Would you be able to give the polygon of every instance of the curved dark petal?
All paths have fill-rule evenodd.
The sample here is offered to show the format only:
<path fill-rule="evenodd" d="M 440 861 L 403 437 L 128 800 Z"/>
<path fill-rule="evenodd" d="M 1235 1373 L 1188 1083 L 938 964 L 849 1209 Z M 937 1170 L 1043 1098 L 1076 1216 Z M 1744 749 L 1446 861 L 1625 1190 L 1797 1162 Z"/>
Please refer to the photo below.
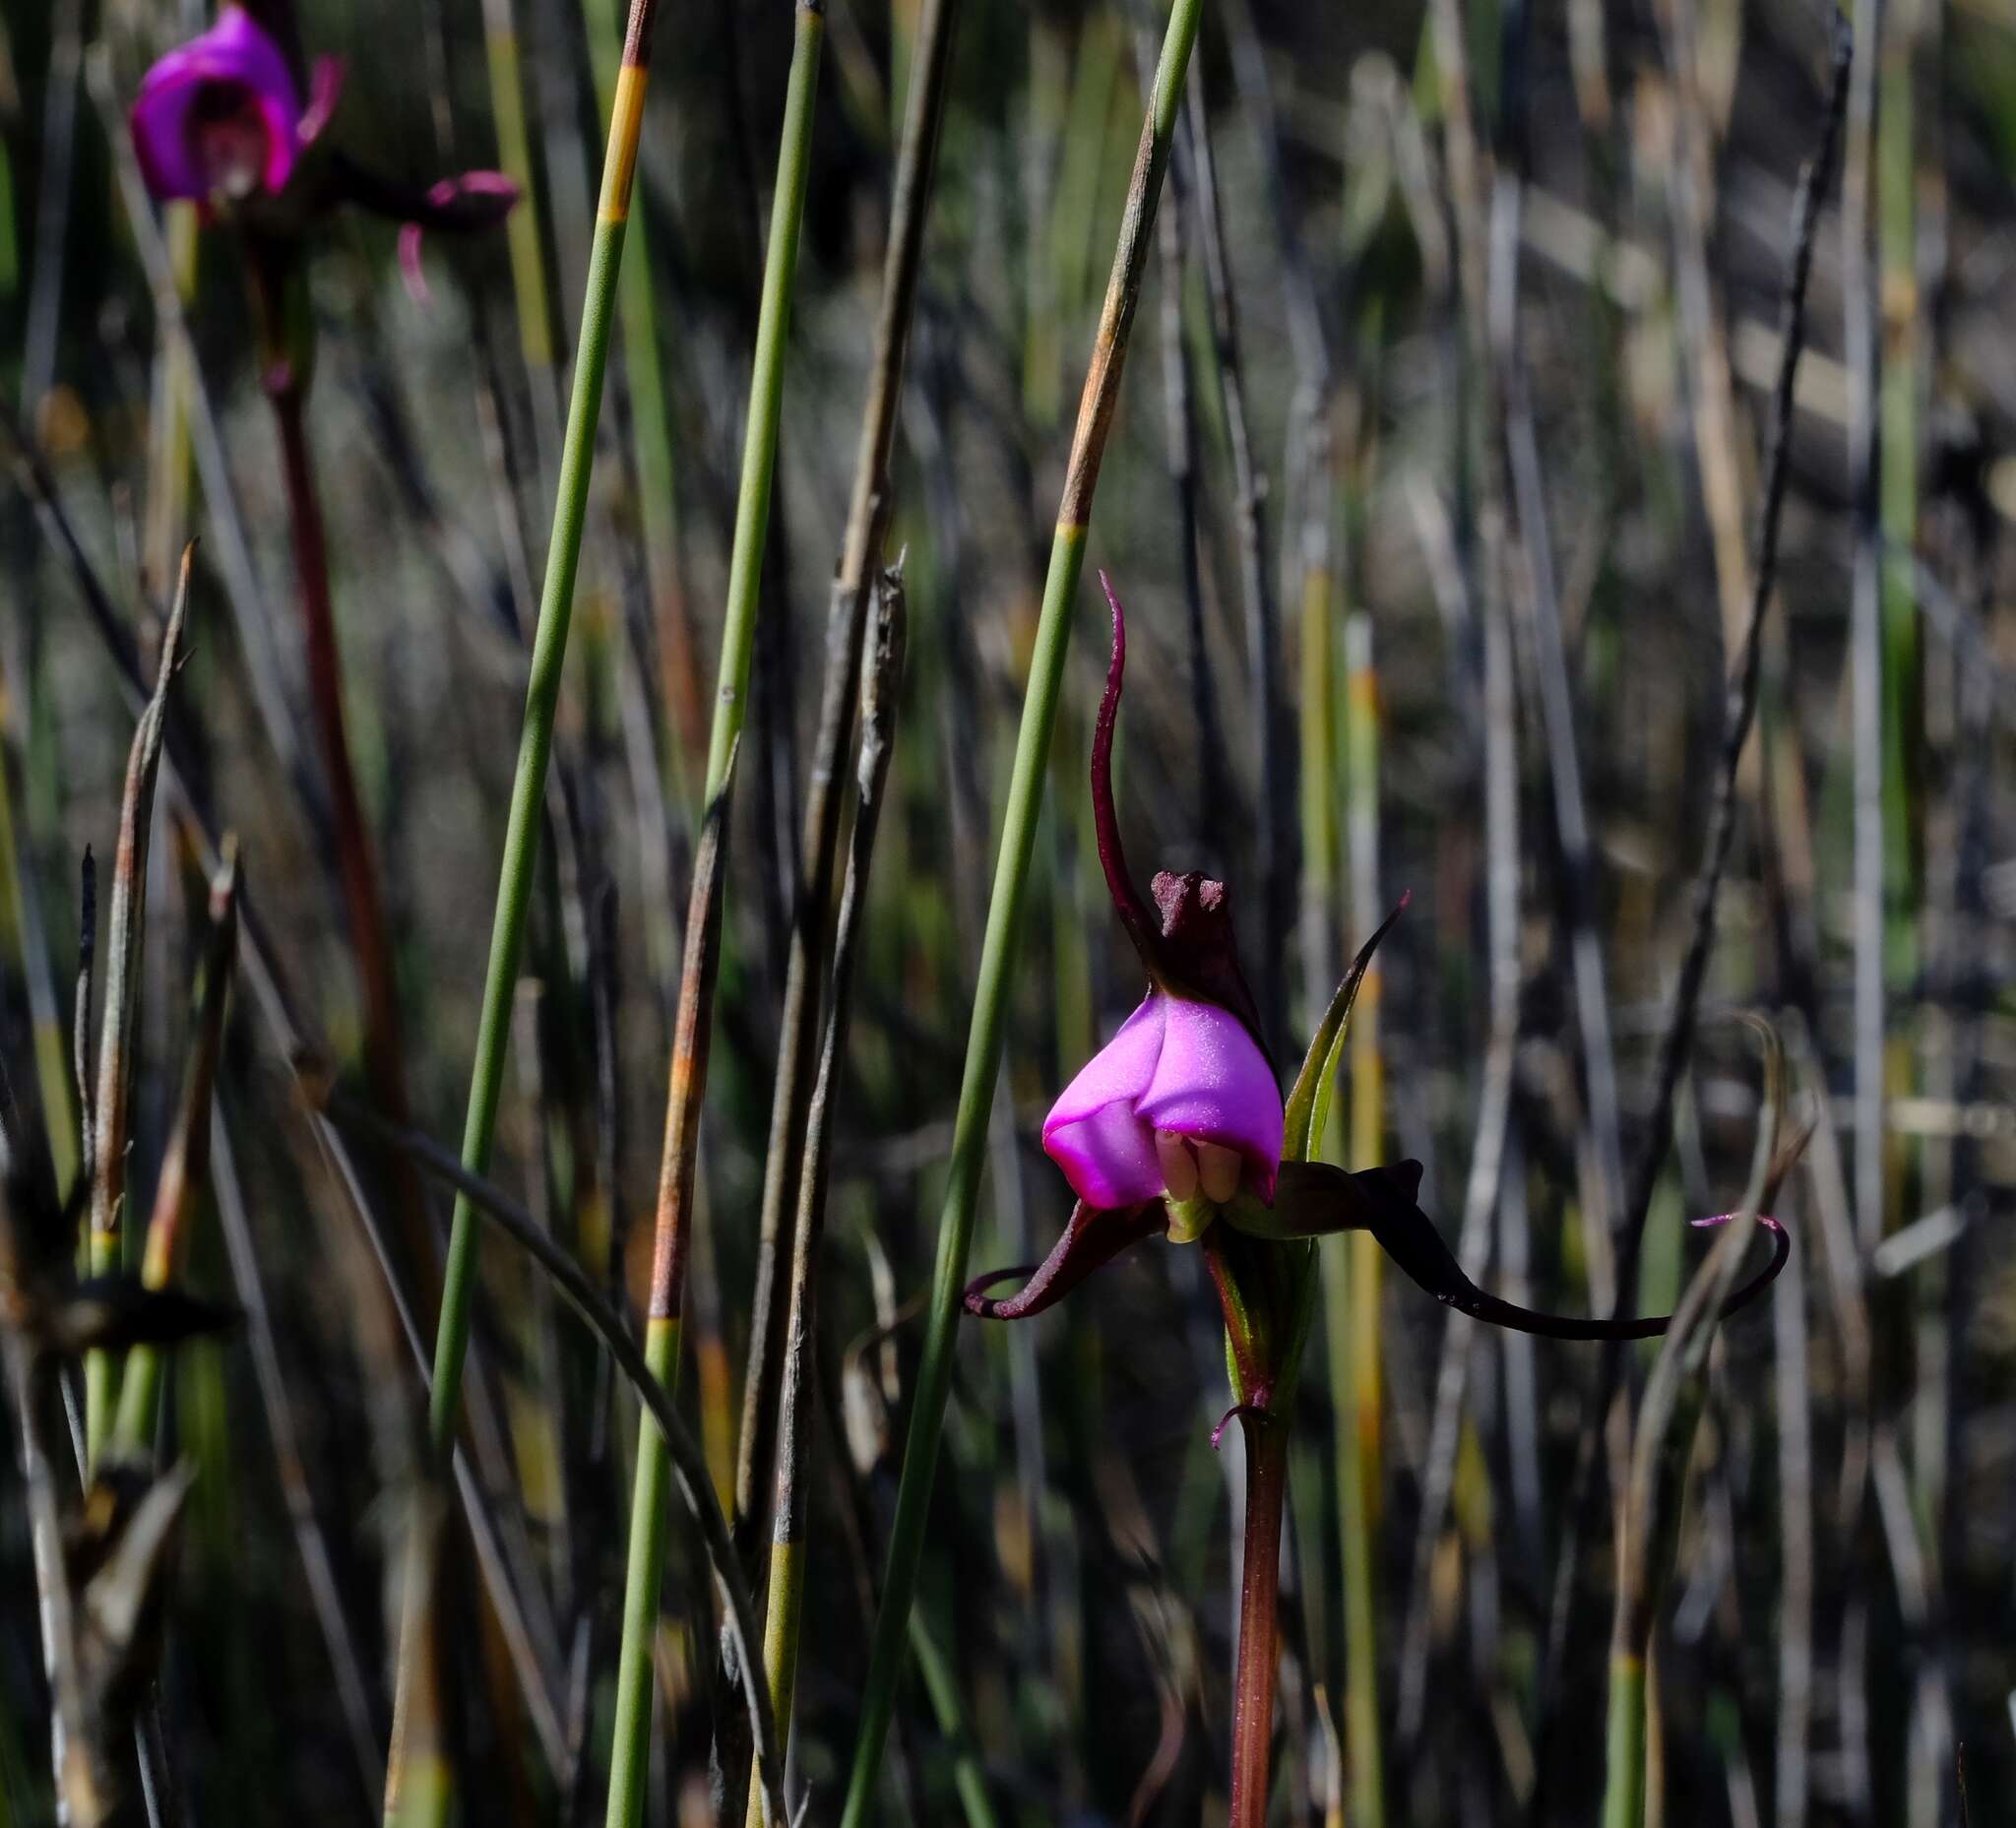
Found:
<path fill-rule="evenodd" d="M 1053 1249 L 1040 1266 L 1022 1266 L 989 1272 L 969 1283 L 962 1299 L 968 1312 L 979 1317 L 1002 1320 L 1028 1318 L 1048 1308 L 1127 1247 L 1164 1231 L 1166 1222 L 1160 1201 L 1116 1211 L 1094 1208 L 1080 1200 Z M 997 1301 L 984 1295 L 984 1289 L 1016 1275 L 1029 1278 L 1017 1294 Z"/>
<path fill-rule="evenodd" d="M 1134 883 L 1127 867 L 1111 785 L 1111 755 L 1125 664 L 1126 642 L 1124 612 L 1103 570 L 1098 574 L 1110 608 L 1112 629 L 1110 665 L 1095 725 L 1090 772 L 1097 846 L 1112 904 L 1152 979 L 1162 978 L 1162 950 L 1157 922 Z"/>
<path fill-rule="evenodd" d="M 1267 1205 L 1247 1190 L 1223 1210 L 1226 1221 L 1233 1228 L 1254 1236 L 1280 1241 L 1320 1237 L 1347 1230 L 1372 1229 L 1374 1212 L 1397 1199 L 1412 1207 L 1417 1199 L 1423 1169 L 1412 1159 L 1354 1173 L 1328 1164 L 1285 1160 L 1279 1165 L 1273 1201 Z"/>
<path fill-rule="evenodd" d="M 492 228 L 502 221 L 518 199 L 517 187 L 500 173 L 479 170 L 462 173 L 425 186 L 410 185 L 383 175 L 339 151 L 328 157 L 327 200 L 350 204 L 403 224 L 416 224 L 427 231 L 472 232 Z"/>
<path fill-rule="evenodd" d="M 1730 1295 L 1723 1304 L 1720 1317 L 1726 1318 L 1751 1303 L 1775 1281 L 1789 1259 L 1792 1246 L 1789 1230 L 1771 1215 L 1759 1214 L 1756 1222 L 1771 1232 L 1773 1249 L 1771 1261 L 1754 1277 Z M 1738 1216 L 1734 1214 L 1723 1214 L 1690 1222 L 1698 1228 L 1722 1225 Z"/>
<path fill-rule="evenodd" d="M 1670 1325 L 1671 1315 L 1617 1319 L 1552 1314 L 1525 1308 L 1486 1292 L 1469 1280 L 1427 1217 L 1411 1198 L 1401 1198 L 1398 1182 L 1378 1180 L 1374 1172 L 1354 1177 L 1365 1194 L 1363 1227 L 1371 1231 L 1387 1254 L 1411 1279 L 1448 1306 L 1490 1324 L 1539 1336 L 1568 1340 L 1635 1340 L 1660 1336 Z M 1759 1217 L 1774 1235 L 1773 1262 L 1727 1300 L 1721 1312 L 1726 1316 L 1745 1306 L 1773 1281 L 1790 1255 L 1790 1235 L 1774 1219 Z"/>

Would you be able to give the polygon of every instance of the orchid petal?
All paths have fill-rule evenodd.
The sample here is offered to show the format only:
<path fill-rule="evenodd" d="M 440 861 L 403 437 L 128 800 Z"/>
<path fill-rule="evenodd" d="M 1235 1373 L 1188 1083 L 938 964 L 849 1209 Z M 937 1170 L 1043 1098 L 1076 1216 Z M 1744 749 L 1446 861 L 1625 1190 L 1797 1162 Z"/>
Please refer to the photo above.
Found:
<path fill-rule="evenodd" d="M 1080 1200 L 1056 1244 L 1040 1266 L 996 1271 L 974 1280 L 964 1292 L 965 1309 L 977 1317 L 1006 1320 L 1027 1318 L 1045 1310 L 1122 1250 L 1163 1231 L 1161 1208 L 1151 1203 L 1116 1211 L 1100 1209 Z M 992 1284 L 1018 1274 L 1030 1278 L 1018 1294 L 997 1301 L 981 1292 Z"/>
<path fill-rule="evenodd" d="M 1115 1209 L 1160 1196 L 1165 1186 L 1152 1127 L 1136 1108 L 1155 1076 L 1163 1049 L 1168 999 L 1152 991 L 1105 1046 L 1081 1070 L 1046 1116 L 1042 1136 L 1044 1150 L 1057 1162 L 1076 1194 L 1096 1207 Z"/>
<path fill-rule="evenodd" d="M 1103 570 L 1098 574 L 1110 609 L 1112 632 L 1108 673 L 1095 725 L 1090 771 L 1097 847 L 1112 904 L 1152 980 L 1162 977 L 1162 953 L 1157 922 L 1134 883 L 1125 858 L 1111 783 L 1111 754 L 1125 665 L 1126 644 L 1124 611 Z"/>
<path fill-rule="evenodd" d="M 1348 1230 L 1368 1229 L 1374 1205 L 1400 1195 L 1410 1203 L 1416 1199 L 1422 1175 L 1420 1164 L 1409 1160 L 1354 1173 L 1327 1164 L 1282 1161 L 1271 1206 L 1246 1190 L 1223 1209 L 1228 1224 L 1247 1234 L 1276 1242 L 1322 1237 Z"/>
<path fill-rule="evenodd" d="M 1566 1340 L 1634 1340 L 1661 1336 L 1670 1326 L 1672 1315 L 1611 1319 L 1551 1314 L 1517 1306 L 1480 1289 L 1469 1280 L 1428 1218 L 1413 1201 L 1420 1170 L 1409 1163 L 1404 1169 L 1372 1169 L 1351 1177 L 1369 1196 L 1363 1222 L 1386 1252 L 1409 1277 L 1446 1305 L 1490 1324 L 1531 1334 Z M 1790 1255 L 1790 1237 L 1776 1221 L 1759 1216 L 1774 1236 L 1773 1262 L 1723 1304 L 1722 1313 L 1726 1317 L 1750 1302 L 1777 1275 Z M 1730 1214 L 1695 1222 L 1704 1226 L 1725 1223 Z"/>
<path fill-rule="evenodd" d="M 303 150 L 313 144 L 327 128 L 342 95 L 347 71 L 344 58 L 324 54 L 315 59 L 310 72 L 310 95 L 308 105 L 297 123 L 296 140 Z"/>
<path fill-rule="evenodd" d="M 1154 1130 L 1171 1132 L 1238 1151 L 1265 1198 L 1271 1199 L 1283 1145 L 1283 1103 L 1271 1069 L 1246 1026 L 1232 1012 L 1213 1004 L 1167 995 L 1165 1035 L 1152 1080 L 1138 1099 L 1136 1110 Z"/>
<path fill-rule="evenodd" d="M 268 192 L 284 189 L 298 152 L 302 108 L 293 79 L 278 43 L 239 6 L 227 6 L 212 29 L 164 55 L 146 73 L 128 116 L 138 156 L 149 189 L 158 197 L 206 201 L 213 190 L 213 175 L 190 141 L 190 110 L 207 86 L 243 90 L 266 129 L 267 147 L 259 181 Z"/>

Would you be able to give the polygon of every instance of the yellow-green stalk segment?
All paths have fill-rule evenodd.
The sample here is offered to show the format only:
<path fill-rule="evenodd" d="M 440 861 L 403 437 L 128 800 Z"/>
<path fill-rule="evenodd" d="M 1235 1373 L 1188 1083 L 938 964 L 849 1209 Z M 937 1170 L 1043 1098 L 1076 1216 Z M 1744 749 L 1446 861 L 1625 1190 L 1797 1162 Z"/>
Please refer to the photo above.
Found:
<path fill-rule="evenodd" d="M 672 724 L 670 757 L 674 777 L 683 773 L 687 743 L 697 739 L 699 712 L 690 627 L 679 577 L 676 468 L 673 452 L 671 397 L 658 332 L 660 309 L 648 236 L 648 214 L 640 207 L 628 226 L 628 254 L 618 280 L 618 320 L 630 404 L 630 425 L 638 495 L 637 510 L 665 693 L 663 710 Z M 588 10 L 592 64 L 604 129 L 611 121 L 620 72 L 620 20 L 616 0 L 591 0 Z"/>
<path fill-rule="evenodd" d="M 1646 1670 L 1643 1660 L 1632 1653 L 1613 1654 L 1610 1664 L 1606 1751 L 1607 1775 L 1602 1828 L 1643 1828 L 1645 1801 Z"/>
<path fill-rule="evenodd" d="M 520 202 L 507 219 L 506 232 L 522 353 L 536 391 L 550 388 L 557 349 L 541 243 L 540 219 L 526 110 L 524 79 L 512 0 L 483 0 L 483 28 L 491 108 L 501 169 L 519 189 Z"/>
<path fill-rule="evenodd" d="M 956 0 L 930 0 L 918 23 L 914 82 L 905 101 L 905 124 L 893 188 L 881 300 L 845 538 L 828 613 L 827 654 L 813 762 L 805 793 L 802 880 L 791 925 L 763 1188 L 749 1348 L 735 1474 L 735 1507 L 741 1544 L 760 1592 L 763 1513 L 775 1463 L 786 1301 L 785 1264 L 794 1255 L 788 1229 L 798 1206 L 818 1032 L 820 991 L 839 856 L 847 757 L 850 749 L 871 591 L 879 571 L 893 500 L 890 473 L 908 339 L 921 266 L 923 230 L 946 94 Z"/>
<path fill-rule="evenodd" d="M 962 1076 L 924 1343 L 916 1378 L 883 1589 L 842 1826 L 864 1828 L 870 1814 L 906 1649 L 943 1421 L 980 1177 L 1040 803 L 1088 523 L 1153 236 L 1153 222 L 1201 11 L 1201 0 L 1173 0 L 1068 462 L 1020 725 Z"/>
<path fill-rule="evenodd" d="M 723 902 L 721 852 L 733 761 L 744 723 L 782 402 L 784 354 L 790 313 L 825 26 L 822 3 L 798 1 L 761 298 L 707 776 L 707 826 L 696 861 L 670 1082 L 646 1344 L 653 1372 L 670 1388 L 676 1368 L 699 1118 L 704 1098 Z M 649 1416 L 640 1422 L 606 1820 L 610 1828 L 633 1828 L 642 1815 L 648 1772 L 652 1688 L 651 1645 L 658 1617 L 669 1467 L 663 1435 Z"/>
<path fill-rule="evenodd" d="M 136 727 L 125 781 L 110 906 L 99 951 L 104 980 L 103 1015 L 93 1108 L 92 1178 L 87 1265 L 92 1276 L 108 1276 L 121 1266 L 121 1223 L 126 1187 L 127 1111 L 131 1073 L 131 1040 L 137 1000 L 154 795 L 164 747 L 167 693 L 181 662 L 194 546 L 185 549 L 174 602 L 163 637 L 155 688 Z M 87 1470 L 95 1466 L 115 1415 L 117 1368 L 101 1348 L 87 1354 L 85 1367 Z"/>
<path fill-rule="evenodd" d="M 675 1392 L 680 1358 L 681 1321 L 701 1109 L 704 1102 L 724 897 L 724 856 L 731 768 L 722 790 L 710 804 L 696 854 L 672 1059 L 645 1336 L 646 1366 L 668 1392 Z M 664 1435 L 648 1412 L 641 1418 L 634 1481 L 606 1819 L 611 1826 L 639 1821 L 648 1775 L 654 1665 L 653 1651 L 660 1606 L 670 1470 Z"/>
<path fill-rule="evenodd" d="M 534 639 L 519 757 L 512 791 L 462 1152 L 463 1164 L 476 1174 L 486 1172 L 492 1148 L 526 917 L 534 886 L 544 788 L 568 635 L 618 272 L 637 158 L 656 0 L 633 0 L 609 132 L 539 616 Z M 459 1197 L 454 1211 L 434 1356 L 429 1425 L 437 1451 L 444 1450 L 458 1419 L 474 1268 L 475 1225 L 466 1199 Z"/>
<path fill-rule="evenodd" d="M 186 1235 L 208 1174 L 212 1097 L 222 1040 L 226 995 L 235 950 L 238 914 L 238 866 L 235 841 L 226 835 L 221 865 L 210 886 L 209 935 L 198 987 L 195 1035 L 180 1103 L 158 1175 L 141 1268 L 142 1285 L 152 1292 L 167 1288 L 187 1255 Z M 115 1440 L 119 1451 L 139 1459 L 151 1456 L 157 1423 L 162 1360 L 159 1347 L 143 1343 L 131 1351 L 121 1385 Z"/>

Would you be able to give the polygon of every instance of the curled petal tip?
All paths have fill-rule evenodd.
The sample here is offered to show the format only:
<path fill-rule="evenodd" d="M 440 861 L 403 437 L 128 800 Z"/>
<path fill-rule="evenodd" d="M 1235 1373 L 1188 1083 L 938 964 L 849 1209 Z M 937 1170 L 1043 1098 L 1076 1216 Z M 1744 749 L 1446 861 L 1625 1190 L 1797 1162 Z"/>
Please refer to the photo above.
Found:
<path fill-rule="evenodd" d="M 409 293 L 422 309 L 432 303 L 420 259 L 423 229 L 432 228 L 455 232 L 480 231 L 504 221 L 522 194 L 516 182 L 500 171 L 476 169 L 437 181 L 400 227 L 398 248 L 401 270 Z"/>
<path fill-rule="evenodd" d="M 985 1295 L 985 1289 L 1023 1271 L 1012 1269 L 993 1272 L 975 1279 L 964 1292 L 963 1306 L 976 1317 L 1001 1320 L 1025 1319 L 1045 1310 L 1122 1250 L 1161 1231 L 1165 1226 L 1159 1201 L 1119 1211 L 1101 1210 L 1080 1202 L 1054 1247 L 1016 1294 L 998 1300 Z"/>
<path fill-rule="evenodd" d="M 432 307 L 432 294 L 426 283 L 421 256 L 422 231 L 417 223 L 408 222 L 400 226 L 397 244 L 397 258 L 405 288 L 412 302 L 422 310 Z"/>
<path fill-rule="evenodd" d="M 1696 1229 L 1716 1228 L 1730 1223 L 1742 1216 L 1732 1211 L 1694 1219 L 1688 1223 Z M 1784 1227 L 1771 1215 L 1759 1213 L 1755 1217 L 1757 1223 L 1777 1232 L 1783 1232 Z"/>
<path fill-rule="evenodd" d="M 345 60 L 338 56 L 325 54 L 316 58 L 310 73 L 310 100 L 296 128 L 296 139 L 303 149 L 312 144 L 326 130 L 341 97 L 347 72 Z"/>

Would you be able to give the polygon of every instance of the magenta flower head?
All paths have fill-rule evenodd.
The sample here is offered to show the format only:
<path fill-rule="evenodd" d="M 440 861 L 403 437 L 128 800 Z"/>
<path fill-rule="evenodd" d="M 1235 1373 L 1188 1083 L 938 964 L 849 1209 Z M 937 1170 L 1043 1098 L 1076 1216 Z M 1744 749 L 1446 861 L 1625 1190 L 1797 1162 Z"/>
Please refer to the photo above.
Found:
<path fill-rule="evenodd" d="M 281 244 L 290 243 L 308 221 L 346 203 L 401 223 L 400 259 L 410 284 L 418 291 L 417 251 L 420 230 L 477 231 L 500 223 L 518 199 L 518 187 L 502 173 L 477 170 L 419 185 L 401 183 L 369 169 L 327 143 L 325 134 L 342 88 L 343 67 L 337 58 L 319 57 L 311 67 L 308 103 L 283 44 L 240 4 L 225 4 L 213 28 L 164 55 L 148 71 L 129 109 L 129 125 L 143 177 L 157 199 L 196 201 L 209 219 L 226 218 L 259 231 L 269 263 Z"/>
<path fill-rule="evenodd" d="M 1499 1299 L 1471 1283 L 1417 1202 L 1422 1169 L 1412 1161 L 1353 1173 L 1308 1159 L 1322 1134 L 1352 1003 L 1393 916 L 1365 943 L 1332 999 L 1286 1104 L 1261 1039 L 1257 1013 L 1238 965 L 1225 887 L 1198 874 L 1155 876 L 1152 910 L 1133 885 L 1124 856 L 1111 787 L 1111 750 L 1125 663 L 1125 614 L 1102 573 L 1112 617 L 1112 656 L 1092 745 L 1091 780 L 1098 849 L 1113 905 L 1149 978 L 1146 997 L 1059 1098 L 1043 1123 L 1042 1143 L 1078 1199 L 1065 1230 L 1041 1265 L 981 1276 L 965 1292 L 968 1311 L 991 1319 L 1020 1319 L 1044 1310 L 1123 1249 L 1157 1235 L 1200 1241 L 1225 1313 L 1238 1414 L 1265 1415 L 1293 1377 L 1313 1299 L 1311 1239 L 1343 1229 L 1367 1229 L 1402 1271 L 1447 1305 L 1501 1326 L 1565 1339 L 1644 1338 L 1665 1331 L 1669 1317 L 1595 1319 L 1536 1312 Z M 1773 1262 L 1726 1302 L 1728 1312 L 1755 1297 L 1784 1264 L 1790 1241 L 1772 1220 Z M 997 1300 L 985 1291 L 1013 1275 L 1028 1278 L 1019 1292 Z"/>
<path fill-rule="evenodd" d="M 1150 980 L 1144 1001 L 1064 1092 L 1043 1123 L 1042 1144 L 1082 1201 L 1111 1211 L 1147 1202 L 1166 1201 L 1174 1229 L 1188 1230 L 1206 1208 L 1231 1201 L 1243 1186 L 1271 1202 L 1284 1140 L 1283 1103 L 1273 1069 L 1261 1044 L 1253 1001 L 1238 968 L 1224 885 L 1197 875 L 1157 874 L 1153 884 L 1157 915 L 1142 903 L 1126 866 L 1110 783 L 1111 748 L 1125 661 L 1125 615 L 1108 589 L 1113 620 L 1112 659 L 1093 741 L 1092 782 L 1098 845 L 1110 895 Z"/>
<path fill-rule="evenodd" d="M 286 189 L 298 159 L 326 122 L 340 77 L 340 65 L 328 58 L 317 63 L 317 105 L 305 110 L 281 45 L 240 6 L 227 4 L 211 30 L 166 54 L 149 70 L 130 108 L 130 125 L 143 175 L 157 198 L 239 204 L 259 190 L 276 197 Z"/>
<path fill-rule="evenodd" d="M 988 1301 L 979 1292 L 991 1276 L 968 1293 L 971 1310 L 1002 1319 L 1039 1311 L 1130 1242 L 1163 1231 L 1181 1242 L 1197 1239 L 1234 1202 L 1266 1208 L 1274 1197 L 1284 1147 L 1284 1106 L 1279 1084 L 1262 1042 L 1255 1004 L 1239 969 L 1225 886 L 1200 874 L 1158 873 L 1152 884 L 1153 910 L 1136 888 L 1126 863 L 1111 785 L 1111 755 L 1126 656 L 1124 611 L 1107 584 L 1112 620 L 1111 662 L 1094 734 L 1091 779 L 1098 848 L 1112 904 L 1140 958 L 1149 984 L 1142 1002 L 1065 1090 L 1044 1120 L 1041 1141 L 1080 1202 L 1057 1249 L 1017 1297 Z"/>

